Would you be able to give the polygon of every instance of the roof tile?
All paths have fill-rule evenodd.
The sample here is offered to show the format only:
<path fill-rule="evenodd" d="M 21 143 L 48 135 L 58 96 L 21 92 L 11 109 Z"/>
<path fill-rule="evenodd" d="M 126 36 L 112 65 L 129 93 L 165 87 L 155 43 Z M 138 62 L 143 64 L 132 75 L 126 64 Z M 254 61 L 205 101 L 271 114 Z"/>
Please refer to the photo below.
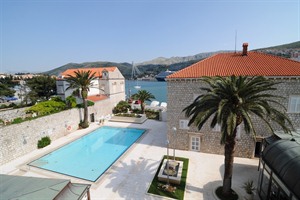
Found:
<path fill-rule="evenodd" d="M 92 96 L 88 96 L 87 99 L 94 102 L 100 101 L 109 98 L 105 95 L 94 95 Z"/>
<path fill-rule="evenodd" d="M 253 76 L 257 75 L 266 76 L 300 76 L 300 62 L 295 61 L 280 57 L 262 53 L 258 52 L 249 52 L 245 57 L 240 53 L 220 53 L 205 59 L 196 63 L 173 74 L 168 76 L 167 79 L 180 78 L 199 78 L 203 76 L 226 76 L 237 75 L 235 76 L 244 75 Z"/>
<path fill-rule="evenodd" d="M 62 75 L 60 76 L 65 77 L 69 75 L 73 75 L 71 76 L 75 75 L 75 71 L 86 71 L 90 70 L 93 74 L 95 72 L 96 77 L 102 77 L 102 72 L 104 69 L 108 71 L 112 71 L 111 72 L 115 71 L 116 67 L 112 66 L 114 67 L 97 68 L 80 68 L 72 69 L 68 69 L 60 74 Z"/>

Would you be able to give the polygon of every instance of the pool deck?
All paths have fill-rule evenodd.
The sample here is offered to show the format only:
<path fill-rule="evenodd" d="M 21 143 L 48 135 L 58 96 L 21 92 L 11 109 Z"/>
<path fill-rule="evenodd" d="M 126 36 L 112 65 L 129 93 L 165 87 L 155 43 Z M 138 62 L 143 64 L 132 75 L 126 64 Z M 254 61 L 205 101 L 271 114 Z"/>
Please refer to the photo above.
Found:
<path fill-rule="evenodd" d="M 148 129 L 148 132 L 131 147 L 124 155 L 120 157 L 102 177 L 95 183 L 90 182 L 30 167 L 25 164 L 67 143 L 68 143 L 101 126 L 96 123 L 91 124 L 88 129 L 80 130 L 74 132 L 60 139 L 53 141 L 51 145 L 41 149 L 37 149 L 30 153 L 4 165 L 0 166 L 0 174 L 6 174 L 28 176 L 50 178 L 56 178 L 69 179 L 73 182 L 92 184 L 90 191 L 91 193 L 91 199 L 147 199 L 168 199 L 147 194 L 148 188 L 155 174 L 162 157 L 167 153 L 166 144 L 166 136 L 167 126 L 166 122 L 161 122 L 152 120 L 148 120 L 142 124 L 137 124 L 113 122 L 106 122 L 105 125 L 123 127 L 130 127 Z M 224 168 L 224 155 L 207 154 L 196 152 L 176 150 L 176 156 L 189 158 L 189 165 L 186 189 L 185 194 L 185 199 L 199 199 L 212 200 L 216 198 L 213 192 L 216 187 L 222 184 L 222 179 Z M 245 193 L 241 186 L 248 180 L 253 180 L 256 187 L 258 176 L 258 159 L 248 159 L 235 157 L 234 163 L 232 187 L 242 198 Z M 171 155 L 174 150 L 170 150 Z"/>

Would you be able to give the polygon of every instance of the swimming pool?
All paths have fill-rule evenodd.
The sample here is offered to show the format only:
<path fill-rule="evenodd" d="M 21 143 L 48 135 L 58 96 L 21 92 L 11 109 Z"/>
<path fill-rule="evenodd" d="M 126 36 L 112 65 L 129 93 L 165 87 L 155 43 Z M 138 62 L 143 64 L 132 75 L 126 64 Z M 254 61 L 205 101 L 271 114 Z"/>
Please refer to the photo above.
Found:
<path fill-rule="evenodd" d="M 130 146 L 138 139 L 141 137 L 146 130 L 142 129 L 124 128 L 104 126 L 68 144 L 28 164 L 28 165 L 63 174 L 95 182 Z"/>

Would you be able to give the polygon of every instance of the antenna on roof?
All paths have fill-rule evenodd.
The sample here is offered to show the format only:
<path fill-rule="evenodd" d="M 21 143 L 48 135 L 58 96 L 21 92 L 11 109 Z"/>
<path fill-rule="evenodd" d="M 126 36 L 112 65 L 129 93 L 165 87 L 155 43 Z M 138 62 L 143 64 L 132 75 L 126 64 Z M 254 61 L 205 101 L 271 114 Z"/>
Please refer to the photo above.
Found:
<path fill-rule="evenodd" d="M 236 49 L 237 37 L 237 30 L 235 30 L 235 52 L 236 54 Z"/>

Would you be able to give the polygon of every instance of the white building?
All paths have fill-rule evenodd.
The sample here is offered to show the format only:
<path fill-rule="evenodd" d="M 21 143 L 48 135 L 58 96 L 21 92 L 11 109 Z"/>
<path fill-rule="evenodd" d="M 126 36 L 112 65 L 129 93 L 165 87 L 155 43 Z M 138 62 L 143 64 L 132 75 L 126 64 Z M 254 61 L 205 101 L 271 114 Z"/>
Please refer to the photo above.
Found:
<path fill-rule="evenodd" d="M 88 99 L 94 101 L 102 100 L 108 98 L 109 98 L 112 105 L 116 105 L 120 101 L 125 99 L 125 79 L 117 67 L 107 67 L 105 68 L 85 68 L 69 69 L 63 72 L 57 80 L 56 82 L 57 90 L 57 95 L 64 100 L 73 93 L 74 89 L 67 89 L 70 84 L 64 79 L 70 75 L 74 75 L 76 71 L 86 71 L 90 70 L 92 74 L 95 73 L 96 79 L 92 81 L 88 95 Z"/>

